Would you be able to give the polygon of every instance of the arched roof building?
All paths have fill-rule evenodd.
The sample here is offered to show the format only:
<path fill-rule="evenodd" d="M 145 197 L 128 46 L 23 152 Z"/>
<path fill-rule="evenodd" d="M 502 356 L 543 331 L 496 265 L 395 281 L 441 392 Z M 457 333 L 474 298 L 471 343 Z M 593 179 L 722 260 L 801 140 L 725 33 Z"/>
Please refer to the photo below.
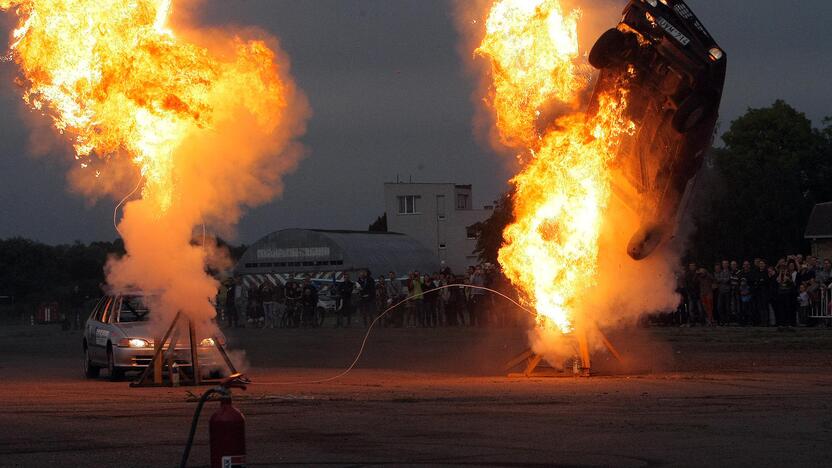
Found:
<path fill-rule="evenodd" d="M 338 280 L 343 273 L 367 269 L 375 276 L 394 271 L 399 278 L 411 271 L 430 272 L 438 271 L 440 266 L 436 255 L 410 237 L 400 233 L 307 229 L 286 229 L 274 232 L 260 239 L 248 248 L 235 267 L 234 274 L 243 278 L 247 284 L 258 284 L 267 279 L 284 283 L 289 278 L 310 274 L 315 278 L 332 280 L 333 276 Z"/>

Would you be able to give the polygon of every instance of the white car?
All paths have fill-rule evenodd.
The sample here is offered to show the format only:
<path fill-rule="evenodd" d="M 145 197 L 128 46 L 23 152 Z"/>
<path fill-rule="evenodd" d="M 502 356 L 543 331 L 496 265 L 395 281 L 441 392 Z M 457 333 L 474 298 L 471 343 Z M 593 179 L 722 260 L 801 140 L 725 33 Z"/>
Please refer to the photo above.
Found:
<path fill-rule="evenodd" d="M 111 380 L 120 380 L 127 371 L 142 371 L 151 363 L 155 350 L 149 319 L 151 312 L 146 305 L 145 296 L 140 292 L 103 296 L 96 304 L 85 325 L 83 339 L 84 363 L 84 373 L 87 378 L 96 378 L 102 368 L 108 369 L 108 374 Z M 213 337 L 201 337 L 198 354 L 201 369 L 219 369 L 221 361 Z M 174 361 L 186 369 L 190 364 L 190 350 L 187 339 L 177 341 L 174 357 Z M 218 331 L 216 337 L 221 346 L 225 344 L 225 337 Z"/>

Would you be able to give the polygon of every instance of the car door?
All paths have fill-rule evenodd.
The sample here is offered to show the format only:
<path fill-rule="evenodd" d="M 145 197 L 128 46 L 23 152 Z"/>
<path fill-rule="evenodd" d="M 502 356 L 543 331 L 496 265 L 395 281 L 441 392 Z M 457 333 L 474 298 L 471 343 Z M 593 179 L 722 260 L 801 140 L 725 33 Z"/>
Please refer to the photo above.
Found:
<path fill-rule="evenodd" d="M 94 362 L 101 363 L 106 362 L 106 346 L 109 336 L 109 332 L 105 323 L 114 302 L 114 298 L 110 296 L 105 296 L 100 303 L 92 318 L 88 323 L 87 334 L 87 341 L 91 357 Z"/>
<path fill-rule="evenodd" d="M 85 322 L 84 329 L 84 339 L 89 349 L 90 354 L 95 360 L 94 337 L 95 328 L 94 323 L 100 319 L 102 309 L 106 301 L 107 297 L 105 296 L 100 298 L 95 304 L 89 316 Z"/>

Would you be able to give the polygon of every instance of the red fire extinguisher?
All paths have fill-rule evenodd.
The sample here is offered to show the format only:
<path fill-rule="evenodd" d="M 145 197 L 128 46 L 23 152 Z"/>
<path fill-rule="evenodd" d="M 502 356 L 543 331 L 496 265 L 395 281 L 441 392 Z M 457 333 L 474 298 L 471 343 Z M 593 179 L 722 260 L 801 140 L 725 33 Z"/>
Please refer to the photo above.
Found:
<path fill-rule="evenodd" d="M 211 416 L 209 424 L 209 439 L 211 468 L 244 468 L 246 448 L 245 439 L 245 417 L 232 404 L 230 393 L 220 397 L 220 408 Z"/>
<path fill-rule="evenodd" d="M 188 461 L 202 407 L 211 395 L 220 394 L 220 409 L 211 416 L 209 423 L 209 439 L 211 468 L 245 468 L 245 456 L 246 452 L 245 439 L 245 417 L 232 404 L 230 388 L 236 388 L 245 389 L 247 383 L 251 383 L 242 374 L 236 373 L 224 379 L 219 386 L 208 390 L 201 396 L 194 415 L 185 449 L 179 467 L 186 468 Z"/>

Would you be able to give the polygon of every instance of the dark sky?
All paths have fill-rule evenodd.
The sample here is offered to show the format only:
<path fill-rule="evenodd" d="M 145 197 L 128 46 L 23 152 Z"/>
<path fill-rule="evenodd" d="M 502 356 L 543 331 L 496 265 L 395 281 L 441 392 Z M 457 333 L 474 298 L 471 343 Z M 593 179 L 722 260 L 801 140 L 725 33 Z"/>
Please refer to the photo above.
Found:
<path fill-rule="evenodd" d="M 363 229 L 383 211 L 382 182 L 395 180 L 442 181 L 474 184 L 476 206 L 487 203 L 505 189 L 510 172 L 503 158 L 479 144 L 472 131 L 474 82 L 457 52 L 458 38 L 450 0 L 210 0 L 203 2 L 201 21 L 207 24 L 235 23 L 260 27 L 279 37 L 292 62 L 292 74 L 309 99 L 314 113 L 303 141 L 309 153 L 296 172 L 287 177 L 285 194 L 270 204 L 249 211 L 239 226 L 238 241 L 250 242 L 273 230 L 291 227 Z M 721 112 L 723 129 L 747 108 L 765 106 L 781 97 L 819 123 L 823 116 L 832 114 L 832 94 L 828 85 L 832 70 L 831 2 L 824 0 L 785 2 L 781 0 L 687 0 L 689 4 L 729 55 L 729 73 Z M 111 221 L 113 201 L 101 200 L 94 205 L 66 189 L 66 155 L 32 155 L 29 129 L 20 111 L 18 90 L 12 86 L 15 65 L 3 61 L 0 72 L 0 237 L 23 236 L 50 243 L 114 239 Z M 591 18 L 596 28 L 613 26 L 625 0 L 602 0 L 611 7 L 608 19 Z"/>

